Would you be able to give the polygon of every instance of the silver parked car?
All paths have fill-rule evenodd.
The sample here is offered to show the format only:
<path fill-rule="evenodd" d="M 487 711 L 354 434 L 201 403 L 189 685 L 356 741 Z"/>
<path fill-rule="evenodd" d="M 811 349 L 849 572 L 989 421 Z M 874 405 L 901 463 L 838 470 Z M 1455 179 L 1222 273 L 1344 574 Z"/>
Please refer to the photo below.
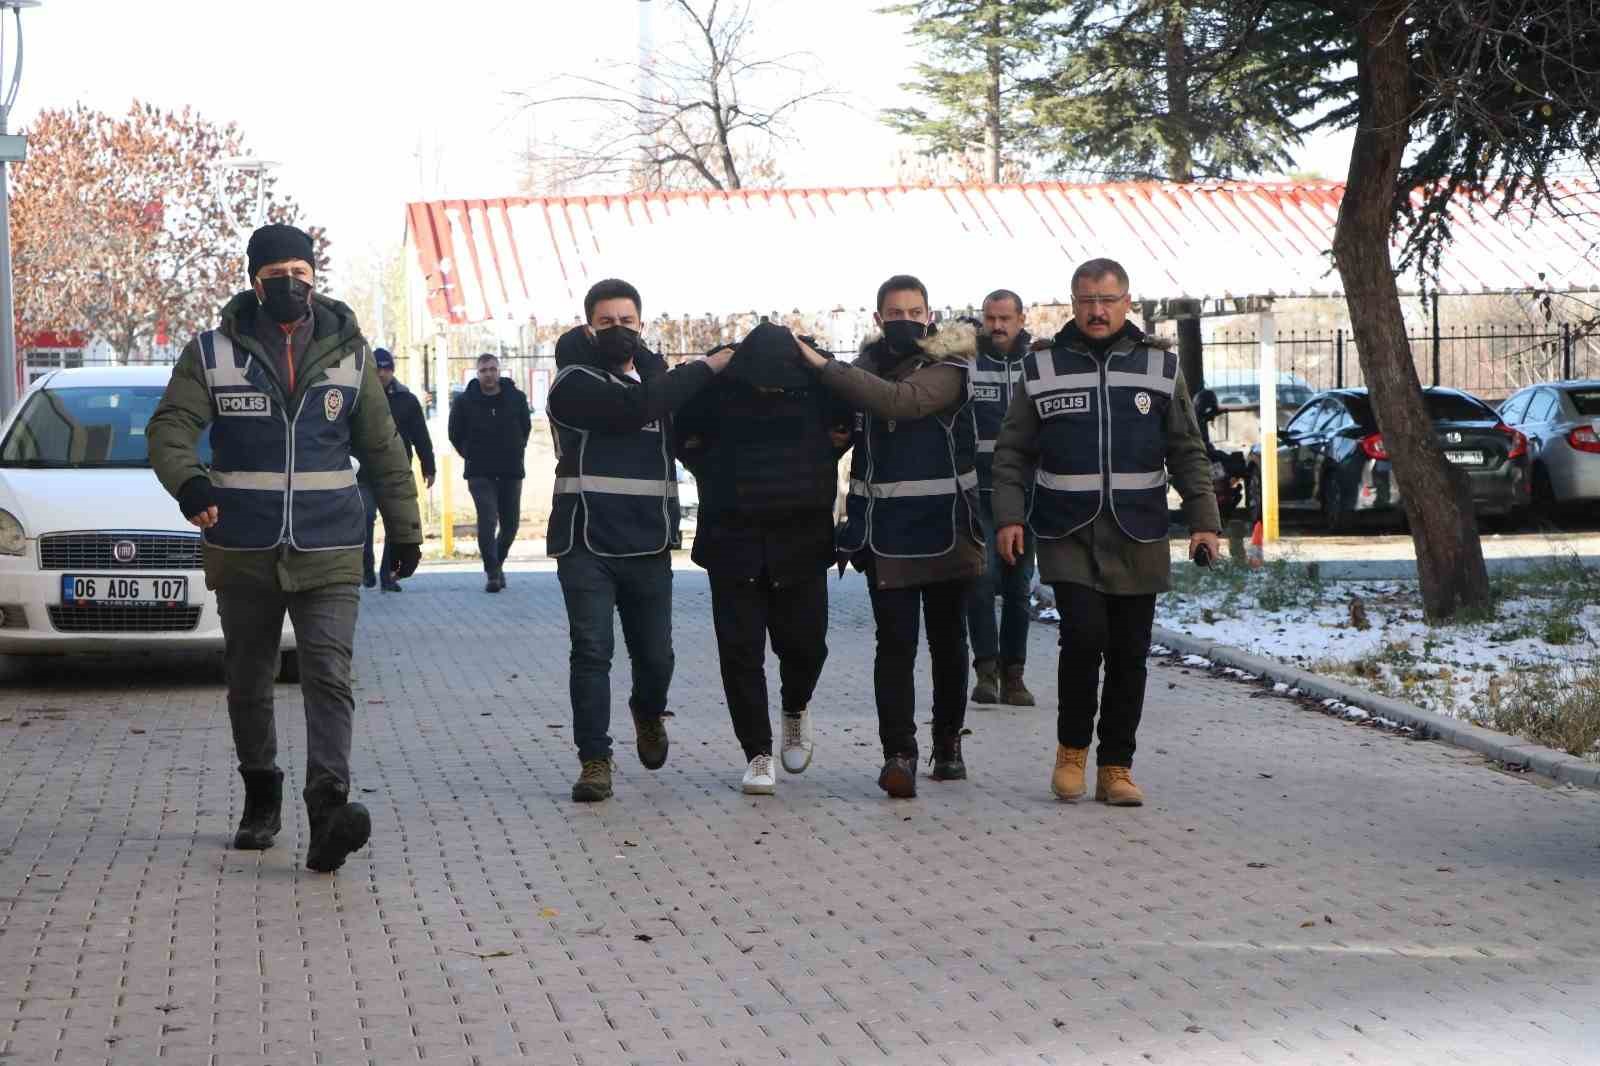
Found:
<path fill-rule="evenodd" d="M 1532 488 L 1535 504 L 1546 508 L 1600 499 L 1600 380 L 1554 382 L 1527 387 L 1513 394 L 1498 409 L 1503 421 L 1527 436 L 1533 460 Z"/>

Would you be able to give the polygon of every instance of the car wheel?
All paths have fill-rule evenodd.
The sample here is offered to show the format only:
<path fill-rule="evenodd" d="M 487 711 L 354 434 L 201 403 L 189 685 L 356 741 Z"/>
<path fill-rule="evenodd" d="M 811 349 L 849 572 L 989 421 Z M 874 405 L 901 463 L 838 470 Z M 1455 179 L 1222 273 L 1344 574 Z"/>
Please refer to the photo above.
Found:
<path fill-rule="evenodd" d="M 288 650 L 281 653 L 276 680 L 278 684 L 298 684 L 300 680 L 300 670 L 297 650 Z"/>
<path fill-rule="evenodd" d="M 1352 524 L 1353 516 L 1346 501 L 1346 494 L 1341 481 L 1331 470 L 1325 477 L 1322 498 L 1322 512 L 1326 528 L 1331 532 L 1338 533 L 1347 532 Z"/>

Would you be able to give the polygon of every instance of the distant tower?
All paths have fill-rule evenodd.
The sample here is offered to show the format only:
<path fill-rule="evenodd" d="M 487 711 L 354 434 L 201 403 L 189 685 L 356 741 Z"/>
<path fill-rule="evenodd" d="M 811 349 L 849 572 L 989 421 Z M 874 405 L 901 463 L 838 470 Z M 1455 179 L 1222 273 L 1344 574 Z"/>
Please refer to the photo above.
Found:
<path fill-rule="evenodd" d="M 635 187 L 648 188 L 653 176 L 650 172 L 651 157 L 647 147 L 656 137 L 656 120 L 657 88 L 655 75 L 653 17 L 655 8 L 650 0 L 639 0 L 638 7 L 637 42 L 638 53 L 637 64 L 638 83 L 637 92 L 640 99 L 639 124 L 641 157 Z"/>

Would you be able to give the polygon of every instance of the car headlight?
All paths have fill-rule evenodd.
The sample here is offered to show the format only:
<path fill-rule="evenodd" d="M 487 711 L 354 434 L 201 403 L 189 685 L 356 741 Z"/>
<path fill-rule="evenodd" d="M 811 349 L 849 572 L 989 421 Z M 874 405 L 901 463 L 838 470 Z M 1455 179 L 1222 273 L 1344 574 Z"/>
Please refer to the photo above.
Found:
<path fill-rule="evenodd" d="M 8 511 L 0 509 L 0 554 L 19 556 L 26 552 L 26 536 L 20 521 Z"/>

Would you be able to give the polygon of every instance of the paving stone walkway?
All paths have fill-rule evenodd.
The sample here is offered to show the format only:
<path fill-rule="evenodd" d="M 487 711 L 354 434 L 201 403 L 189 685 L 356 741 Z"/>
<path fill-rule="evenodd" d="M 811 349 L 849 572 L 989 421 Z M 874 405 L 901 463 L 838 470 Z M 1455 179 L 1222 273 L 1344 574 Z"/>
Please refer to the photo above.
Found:
<path fill-rule="evenodd" d="M 467 568 L 428 570 L 397 596 L 366 595 L 358 644 L 357 787 L 374 814 L 374 842 L 333 878 L 306 873 L 304 809 L 290 808 L 278 848 L 258 855 L 225 850 L 242 799 L 214 661 L 7 663 L 0 693 L 0 1064 L 259 1064 L 998 1063 L 1596 1063 L 1600 1053 L 1600 796 L 1497 772 L 1466 753 L 1334 721 L 1239 684 L 1165 666 L 1154 668 L 1136 775 L 1153 801 L 1137 811 L 1056 803 L 1047 789 L 1055 736 L 1048 710 L 972 710 L 968 783 L 922 782 L 917 800 L 887 801 L 874 785 L 879 754 L 871 705 L 871 616 L 858 575 L 834 584 L 830 659 L 816 703 L 818 756 L 806 775 L 781 777 L 776 798 L 740 795 L 741 758 L 721 701 L 704 575 L 678 572 L 672 757 L 659 773 L 638 766 L 619 669 L 617 797 L 604 805 L 574 806 L 566 796 L 576 769 L 565 689 L 566 626 L 554 573 L 522 567 L 495 598 Z M 296 791 L 303 772 L 299 692 L 280 687 L 281 734 Z M 1043 705 L 1054 706 L 1053 630 L 1035 629 L 1030 680 Z"/>

